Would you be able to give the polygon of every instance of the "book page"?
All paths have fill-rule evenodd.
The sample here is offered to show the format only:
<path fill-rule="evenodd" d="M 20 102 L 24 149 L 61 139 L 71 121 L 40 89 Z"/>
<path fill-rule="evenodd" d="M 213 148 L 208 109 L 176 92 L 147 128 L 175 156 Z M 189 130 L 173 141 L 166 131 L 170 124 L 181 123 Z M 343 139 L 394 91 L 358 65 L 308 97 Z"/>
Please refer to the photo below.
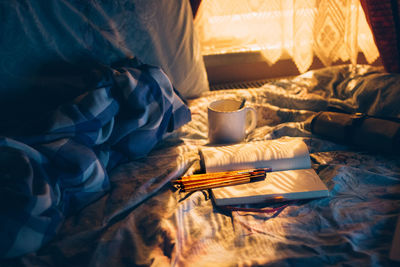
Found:
<path fill-rule="evenodd" d="M 214 146 L 204 147 L 200 150 L 205 169 L 207 173 L 212 172 L 261 168 L 272 168 L 272 171 L 276 171 L 296 169 L 306 169 L 311 168 L 311 164 L 307 146 L 301 139 L 295 139 L 283 138 L 281 139 L 261 141 L 222 146 Z"/>
<path fill-rule="evenodd" d="M 213 196 L 217 205 L 227 205 L 248 204 L 259 203 L 278 198 L 283 200 L 315 198 L 328 196 L 329 192 L 326 186 L 313 169 L 300 169 L 296 170 L 291 170 L 274 172 L 268 173 L 265 180 L 238 185 L 216 188 L 212 189 Z"/>

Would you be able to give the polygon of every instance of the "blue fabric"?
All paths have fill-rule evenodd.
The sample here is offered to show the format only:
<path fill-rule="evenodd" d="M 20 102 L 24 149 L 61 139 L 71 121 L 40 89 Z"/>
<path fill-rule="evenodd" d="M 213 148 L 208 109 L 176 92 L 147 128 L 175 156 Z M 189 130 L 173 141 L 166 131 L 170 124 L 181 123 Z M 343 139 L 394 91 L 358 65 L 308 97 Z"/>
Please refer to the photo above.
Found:
<path fill-rule="evenodd" d="M 13 257 L 36 250 L 52 238 L 67 215 L 81 208 L 101 196 L 110 187 L 107 171 L 123 160 L 136 159 L 145 156 L 164 136 L 191 120 L 189 109 L 175 92 L 167 76 L 158 68 L 146 65 L 138 65 L 109 70 L 108 75 L 99 83 L 99 87 L 79 97 L 72 102 L 59 107 L 47 120 L 38 124 L 39 129 L 33 129 L 31 134 L 16 137 L 0 137 L 0 144 L 0 252 L 0 257 Z"/>
<path fill-rule="evenodd" d="M 185 0 L 164 1 L 154 0 L 119 0 L 115 1 L 81 0 L 15 0 L 11 1 L 0 1 L 0 133 L 15 127 L 22 121 L 45 113 L 83 93 L 82 88 L 75 83 L 87 83 L 87 79 L 82 79 L 81 72 L 98 64 L 111 65 L 126 58 L 138 57 L 145 63 L 162 67 L 176 88 L 186 98 L 192 98 L 209 89 L 203 60 L 197 40 L 194 35 L 193 22 L 189 2 Z M 76 78 L 71 83 L 71 76 Z M 44 79 L 48 80 L 43 84 Z"/>

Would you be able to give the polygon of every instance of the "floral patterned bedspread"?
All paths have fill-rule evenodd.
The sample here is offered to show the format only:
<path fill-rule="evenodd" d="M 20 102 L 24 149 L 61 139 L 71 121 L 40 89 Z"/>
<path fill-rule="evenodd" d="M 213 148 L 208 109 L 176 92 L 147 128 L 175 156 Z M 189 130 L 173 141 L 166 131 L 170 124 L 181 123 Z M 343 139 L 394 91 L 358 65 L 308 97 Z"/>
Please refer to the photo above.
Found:
<path fill-rule="evenodd" d="M 57 238 L 39 251 L 17 259 L 6 261 L 3 265 L 44 266 L 263 266 L 321 266 L 325 265 L 342 266 L 390 266 L 396 263 L 388 258 L 397 219 L 400 213 L 400 161 L 399 156 L 373 153 L 318 138 L 310 133 L 310 119 L 317 111 L 339 109 L 348 112 L 363 112 L 371 115 L 400 117 L 400 76 L 386 74 L 375 68 L 366 66 L 338 66 L 309 72 L 295 78 L 272 81 L 259 88 L 211 91 L 198 98 L 188 101 L 193 120 L 168 137 L 146 158 L 125 164 L 115 169 L 110 175 L 112 189 L 108 194 L 68 219 L 61 229 Z M 170 185 L 170 180 L 200 169 L 198 149 L 207 143 L 207 106 L 212 100 L 223 98 L 240 99 L 246 97 L 247 103 L 258 111 L 258 127 L 247 137 L 247 141 L 286 138 L 298 138 L 304 140 L 309 149 L 313 167 L 330 191 L 330 197 L 319 199 L 270 205 L 260 204 L 257 208 L 279 208 L 273 213 L 254 213 L 222 210 L 214 205 L 208 191 L 200 191 L 188 194 L 178 192 Z"/>

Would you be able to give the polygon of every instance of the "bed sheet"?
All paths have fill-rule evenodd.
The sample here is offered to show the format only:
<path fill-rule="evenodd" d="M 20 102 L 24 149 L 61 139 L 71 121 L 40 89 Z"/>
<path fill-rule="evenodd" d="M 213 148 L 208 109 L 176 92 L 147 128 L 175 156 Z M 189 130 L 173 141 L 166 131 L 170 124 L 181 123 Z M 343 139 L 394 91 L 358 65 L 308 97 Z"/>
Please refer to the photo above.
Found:
<path fill-rule="evenodd" d="M 399 100 L 400 77 L 383 73 L 378 69 L 367 66 L 339 66 L 309 72 L 295 78 L 270 82 L 259 88 L 216 91 L 208 92 L 188 103 L 192 114 L 192 121 L 173 133 L 153 150 L 148 157 L 119 166 L 110 173 L 111 191 L 102 198 L 67 219 L 56 239 L 38 251 L 17 259 L 5 261 L 4 265 L 41 266 L 306 266 L 389 266 L 395 263 L 389 259 L 389 252 L 396 222 L 400 212 L 400 159 L 394 155 L 377 154 L 324 140 L 312 135 L 310 131 L 310 119 L 316 112 L 333 108 L 351 112 L 365 112 L 371 115 L 400 117 Z M 198 149 L 207 143 L 207 120 L 206 107 L 213 99 L 245 97 L 248 105 L 256 108 L 258 116 L 258 127 L 247 137 L 247 141 L 283 138 L 298 138 L 304 140 L 309 149 L 313 167 L 330 191 L 330 197 L 290 203 L 273 214 L 255 214 L 225 211 L 214 206 L 207 190 L 186 194 L 175 191 L 169 181 L 184 174 L 190 174 L 200 169 Z"/>

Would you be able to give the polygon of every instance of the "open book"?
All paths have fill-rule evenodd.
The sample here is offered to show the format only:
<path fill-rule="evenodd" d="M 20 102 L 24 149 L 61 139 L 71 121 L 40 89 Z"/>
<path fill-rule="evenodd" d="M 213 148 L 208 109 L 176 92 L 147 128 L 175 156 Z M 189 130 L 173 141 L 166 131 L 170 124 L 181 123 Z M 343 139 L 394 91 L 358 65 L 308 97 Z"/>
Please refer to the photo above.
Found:
<path fill-rule="evenodd" d="M 317 198 L 329 196 L 329 191 L 316 173 L 311 167 L 311 163 L 307 146 L 302 140 L 293 138 L 282 138 L 283 139 L 238 144 L 226 146 L 205 147 L 201 149 L 202 162 L 207 172 L 212 172 L 264 168 L 272 168 L 272 172 L 268 173 L 265 180 L 243 184 L 223 187 L 211 189 L 214 200 L 217 205 L 227 205 L 250 204 L 259 203 L 272 200 L 285 200 L 298 199 Z"/>

